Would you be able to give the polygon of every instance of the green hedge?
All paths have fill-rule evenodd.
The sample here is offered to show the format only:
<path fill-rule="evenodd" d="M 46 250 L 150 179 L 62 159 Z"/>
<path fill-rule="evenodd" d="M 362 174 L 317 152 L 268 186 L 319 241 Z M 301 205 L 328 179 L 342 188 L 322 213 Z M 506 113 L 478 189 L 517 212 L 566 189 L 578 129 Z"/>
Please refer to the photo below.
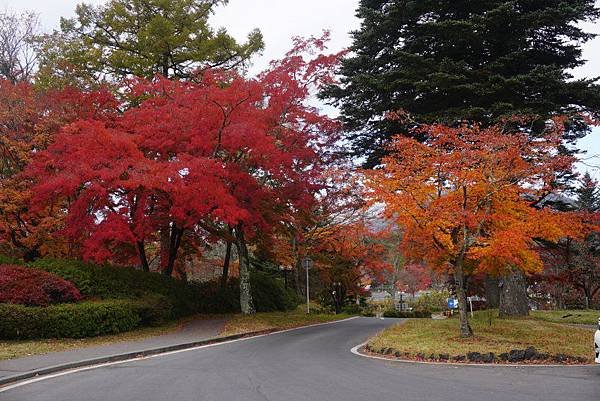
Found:
<path fill-rule="evenodd" d="M 169 301 L 172 309 L 172 317 L 186 316 L 195 313 L 236 313 L 240 311 L 239 298 L 239 283 L 237 279 L 230 279 L 227 287 L 223 290 L 217 281 L 202 283 L 188 283 L 156 273 L 149 273 L 127 267 L 117 267 L 109 265 L 97 265 L 75 260 L 63 260 L 44 258 L 34 262 L 29 265 L 58 275 L 74 283 L 84 296 L 88 298 L 108 299 L 139 298 L 158 295 Z M 282 282 L 266 273 L 257 271 L 251 273 L 251 284 L 253 300 L 257 311 L 264 312 L 292 310 L 300 303 L 300 299 L 292 289 L 285 289 Z"/>
<path fill-rule="evenodd" d="M 43 258 L 31 263 L 30 266 L 54 273 L 74 283 L 84 296 L 88 298 L 108 299 L 139 298 L 159 295 L 169 300 L 172 308 L 172 314 L 174 318 L 189 315 L 198 312 L 201 301 L 202 293 L 198 287 L 173 278 L 167 277 L 158 273 L 150 273 L 128 267 L 119 267 L 108 265 L 97 265 L 75 260 L 62 260 Z"/>
<path fill-rule="evenodd" d="M 258 312 L 286 311 L 295 309 L 301 302 L 301 300 L 292 289 L 285 289 L 284 284 L 280 281 L 263 272 L 252 272 L 251 277 L 251 288 L 254 305 Z M 239 313 L 241 309 L 239 299 L 239 282 L 237 278 L 233 278 L 228 281 L 226 288 L 222 289 L 218 281 L 214 281 L 198 284 L 197 285 L 202 295 L 199 312 L 204 313 Z"/>
<path fill-rule="evenodd" d="M 187 283 L 155 273 L 149 273 L 131 268 L 92 264 L 79 261 L 50 259 L 44 258 L 27 266 L 50 272 L 74 283 L 88 300 L 104 300 L 100 302 L 87 302 L 71 305 L 58 305 L 45 308 L 29 308 L 21 306 L 0 304 L 0 338 L 11 339 L 66 337 L 76 338 L 109 334 L 130 330 L 138 326 L 159 325 L 169 320 L 198 313 L 240 313 L 238 279 L 231 279 L 225 289 L 221 289 L 218 281 L 203 283 Z M 258 312 L 284 311 L 296 308 L 300 300 L 293 290 L 284 288 L 282 281 L 263 272 L 252 272 L 251 282 L 254 304 Z"/>
<path fill-rule="evenodd" d="M 431 313 L 422 311 L 404 311 L 390 310 L 386 310 L 383 314 L 384 317 L 393 318 L 431 318 Z"/>
<path fill-rule="evenodd" d="M 140 301 L 126 300 L 110 300 L 94 302 L 84 302 L 76 304 L 64 304 L 45 307 L 29 307 L 11 304 L 0 304 L 0 338 L 7 339 L 64 338 L 79 338 L 113 334 L 129 331 L 139 326 L 142 320 L 140 316 L 141 305 Z"/>

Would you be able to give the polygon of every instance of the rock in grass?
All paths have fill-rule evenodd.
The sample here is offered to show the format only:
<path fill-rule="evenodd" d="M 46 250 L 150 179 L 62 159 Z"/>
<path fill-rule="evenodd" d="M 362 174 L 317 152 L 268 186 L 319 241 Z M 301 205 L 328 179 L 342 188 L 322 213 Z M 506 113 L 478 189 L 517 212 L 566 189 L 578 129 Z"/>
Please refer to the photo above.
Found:
<path fill-rule="evenodd" d="M 524 359 L 527 360 L 533 360 L 537 359 L 538 355 L 538 353 L 535 347 L 528 347 L 524 352 Z"/>
<path fill-rule="evenodd" d="M 509 358 L 509 354 L 507 353 L 501 353 L 499 356 L 499 358 L 503 361 L 507 361 Z"/>
<path fill-rule="evenodd" d="M 453 357 L 453 360 L 459 362 L 465 361 L 466 359 L 467 358 L 463 355 L 457 355 Z"/>
<path fill-rule="evenodd" d="M 553 361 L 558 363 L 562 363 L 567 362 L 569 358 L 567 355 L 560 353 L 558 354 L 557 354 L 553 357 Z"/>
<path fill-rule="evenodd" d="M 519 362 L 524 360 L 525 356 L 525 350 L 521 350 L 515 349 L 509 352 L 508 357 L 508 361 L 511 362 Z"/>
<path fill-rule="evenodd" d="M 482 360 L 482 354 L 478 352 L 469 352 L 467 355 L 467 359 L 471 362 L 481 362 Z"/>
<path fill-rule="evenodd" d="M 450 355 L 448 354 L 440 354 L 439 356 L 439 360 L 442 361 L 448 361 L 450 359 Z"/>
<path fill-rule="evenodd" d="M 483 355 L 482 356 L 482 361 L 485 363 L 494 363 L 496 359 L 495 353 L 491 352 Z"/>
<path fill-rule="evenodd" d="M 538 353 L 537 358 L 535 358 L 539 361 L 544 361 L 550 359 L 550 355 L 546 353 Z"/>

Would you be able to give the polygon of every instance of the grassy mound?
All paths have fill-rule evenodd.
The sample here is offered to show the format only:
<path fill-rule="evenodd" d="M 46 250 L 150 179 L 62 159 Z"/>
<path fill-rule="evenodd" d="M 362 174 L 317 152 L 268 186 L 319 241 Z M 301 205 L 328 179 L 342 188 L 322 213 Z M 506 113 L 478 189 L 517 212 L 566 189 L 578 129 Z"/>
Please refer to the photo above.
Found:
<path fill-rule="evenodd" d="M 475 317 L 470 322 L 475 334 L 474 338 L 462 339 L 459 335 L 459 322 L 457 318 L 442 320 L 416 319 L 388 328 L 368 342 L 369 349 L 378 353 L 401 356 L 410 359 L 442 359 L 466 360 L 468 354 L 473 353 L 484 355 L 492 353 L 496 356 L 507 355 L 512 351 L 518 351 L 534 347 L 538 353 L 546 355 L 551 359 L 557 356 L 569 356 L 591 361 L 594 355 L 593 344 L 593 333 L 589 330 L 565 326 L 540 320 L 534 317 L 522 319 L 506 320 L 497 318 L 497 312 L 480 311 L 475 313 Z"/>

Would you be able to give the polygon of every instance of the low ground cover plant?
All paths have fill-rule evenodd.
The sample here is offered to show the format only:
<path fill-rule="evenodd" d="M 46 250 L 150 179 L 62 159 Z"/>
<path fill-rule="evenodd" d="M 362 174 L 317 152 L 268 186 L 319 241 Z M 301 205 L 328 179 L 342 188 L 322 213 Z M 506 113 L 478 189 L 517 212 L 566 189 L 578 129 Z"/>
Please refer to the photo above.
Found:
<path fill-rule="evenodd" d="M 67 303 L 73 303 L 81 300 L 82 296 L 79 290 L 70 282 L 54 274 L 43 271 L 15 265 L 0 265 L 0 303 L 4 303 L 17 304 L 29 306 L 47 306 L 52 304 Z"/>

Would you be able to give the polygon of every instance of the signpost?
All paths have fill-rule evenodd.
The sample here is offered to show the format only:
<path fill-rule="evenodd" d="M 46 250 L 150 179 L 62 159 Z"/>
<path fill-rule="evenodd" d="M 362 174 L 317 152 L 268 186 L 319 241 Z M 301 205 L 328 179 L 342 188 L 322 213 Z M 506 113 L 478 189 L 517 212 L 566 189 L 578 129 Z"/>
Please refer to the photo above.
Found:
<path fill-rule="evenodd" d="M 309 270 L 312 265 L 312 259 L 308 256 L 304 258 L 303 263 L 304 267 L 306 270 L 306 294 L 307 314 L 311 313 L 310 312 L 310 307 L 309 303 L 310 299 L 309 280 Z"/>
<path fill-rule="evenodd" d="M 451 310 L 458 308 L 458 300 L 454 298 L 449 298 L 448 301 L 448 308 Z"/>

